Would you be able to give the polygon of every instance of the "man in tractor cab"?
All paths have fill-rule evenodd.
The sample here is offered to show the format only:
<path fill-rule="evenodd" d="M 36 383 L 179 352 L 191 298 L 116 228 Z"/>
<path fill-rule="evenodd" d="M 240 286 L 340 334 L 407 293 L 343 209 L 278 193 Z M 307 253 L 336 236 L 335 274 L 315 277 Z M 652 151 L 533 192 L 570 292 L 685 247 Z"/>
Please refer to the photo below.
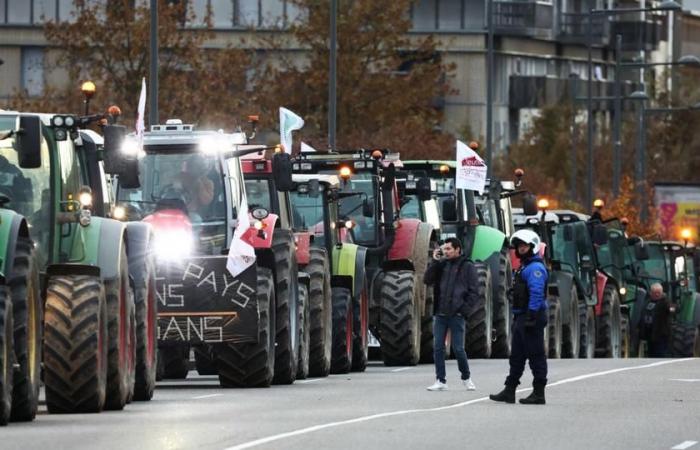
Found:
<path fill-rule="evenodd" d="M 528 229 L 522 229 L 513 234 L 510 241 L 511 246 L 515 248 L 516 254 L 521 261 L 521 265 L 514 277 L 512 310 L 514 317 L 512 336 L 511 355 L 509 360 L 510 372 L 505 381 L 505 387 L 500 393 L 490 396 L 491 400 L 511 403 L 515 403 L 515 391 L 523 374 L 527 359 L 533 374 L 533 392 L 526 398 L 520 399 L 521 404 L 545 404 L 544 390 L 547 380 L 547 364 L 544 343 L 544 330 L 547 324 L 548 306 L 546 299 L 546 292 L 548 273 L 539 253 L 541 243 L 538 234 Z"/>
<path fill-rule="evenodd" d="M 445 363 L 445 341 L 448 328 L 451 333 L 452 348 L 456 356 L 463 384 L 470 391 L 477 389 L 471 379 L 466 352 L 464 348 L 465 334 L 465 319 L 468 315 L 470 306 L 474 305 L 478 300 L 478 278 L 475 266 L 467 257 L 462 255 L 462 245 L 458 238 L 451 237 L 446 240 L 442 247 L 434 250 L 433 257 L 434 261 L 428 266 L 424 278 L 425 284 L 434 286 L 435 291 L 433 311 L 434 358 L 436 370 L 436 382 L 427 388 L 430 392 L 447 390 Z"/>
<path fill-rule="evenodd" d="M 649 299 L 639 325 L 640 329 L 640 338 L 646 341 L 648 346 L 648 356 L 653 357 L 667 357 L 669 352 L 669 343 L 671 324 L 671 315 L 675 310 L 675 305 L 671 304 L 666 297 L 663 290 L 663 286 L 659 283 L 655 283 L 650 286 Z"/>
<path fill-rule="evenodd" d="M 214 197 L 214 185 L 207 175 L 210 169 L 209 164 L 205 157 L 199 154 L 192 154 L 183 163 L 182 171 L 177 175 L 176 184 L 182 187 L 186 194 L 187 202 L 187 210 L 191 217 L 200 218 L 194 222 L 200 221 L 205 212 L 206 208 L 210 205 Z"/>

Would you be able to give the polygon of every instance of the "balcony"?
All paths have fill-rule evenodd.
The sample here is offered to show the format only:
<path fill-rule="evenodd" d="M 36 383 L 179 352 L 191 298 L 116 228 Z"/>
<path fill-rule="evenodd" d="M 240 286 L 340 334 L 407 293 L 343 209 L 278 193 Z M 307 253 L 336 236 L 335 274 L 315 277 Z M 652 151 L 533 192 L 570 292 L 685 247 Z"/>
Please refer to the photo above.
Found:
<path fill-rule="evenodd" d="M 622 51 L 637 51 L 642 50 L 651 51 L 657 49 L 660 41 L 666 37 L 666 22 L 663 17 L 656 16 L 649 17 L 645 20 L 622 20 L 611 22 L 611 36 L 622 35 Z"/>
<path fill-rule="evenodd" d="M 547 39 L 553 39 L 553 7 L 552 3 L 536 1 L 493 1 L 494 24 L 495 32 L 499 34 Z"/>
<path fill-rule="evenodd" d="M 565 13 L 559 12 L 559 19 L 558 40 L 564 43 L 571 44 L 578 44 L 587 45 L 587 37 L 588 14 L 584 13 Z M 595 46 L 603 46 L 608 44 L 610 32 L 610 25 L 607 17 L 595 15 L 591 17 L 591 44 Z"/>

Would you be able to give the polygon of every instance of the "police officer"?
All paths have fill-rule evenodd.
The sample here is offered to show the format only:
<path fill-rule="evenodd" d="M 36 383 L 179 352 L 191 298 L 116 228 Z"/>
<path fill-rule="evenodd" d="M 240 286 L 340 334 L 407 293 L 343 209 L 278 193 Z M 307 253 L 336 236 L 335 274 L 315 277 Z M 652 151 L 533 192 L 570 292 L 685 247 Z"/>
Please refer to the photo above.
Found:
<path fill-rule="evenodd" d="M 544 390 L 547 380 L 547 365 L 544 344 L 544 329 L 547 323 L 547 312 L 546 289 L 548 272 L 539 254 L 540 237 L 533 230 L 518 230 L 511 238 L 510 242 L 521 262 L 521 266 L 515 274 L 514 280 L 512 309 L 514 316 L 512 332 L 512 346 L 510 360 L 510 372 L 505 381 L 505 387 L 500 393 L 490 396 L 490 400 L 515 403 L 515 391 L 524 370 L 527 359 L 533 374 L 533 392 L 526 398 L 520 399 L 521 404 L 545 404 Z"/>

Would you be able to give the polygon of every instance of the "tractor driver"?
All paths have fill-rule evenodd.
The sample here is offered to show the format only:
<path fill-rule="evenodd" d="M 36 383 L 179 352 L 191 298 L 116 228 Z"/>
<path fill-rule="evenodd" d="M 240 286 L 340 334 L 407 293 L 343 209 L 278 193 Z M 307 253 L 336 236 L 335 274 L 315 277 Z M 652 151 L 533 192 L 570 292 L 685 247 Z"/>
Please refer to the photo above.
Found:
<path fill-rule="evenodd" d="M 198 218 L 201 222 L 201 217 L 205 210 L 211 203 L 214 197 L 214 184 L 207 176 L 209 165 L 205 158 L 199 154 L 192 154 L 183 163 L 182 170 L 176 177 L 176 184 L 180 185 L 187 195 L 187 210 L 191 217 Z"/>

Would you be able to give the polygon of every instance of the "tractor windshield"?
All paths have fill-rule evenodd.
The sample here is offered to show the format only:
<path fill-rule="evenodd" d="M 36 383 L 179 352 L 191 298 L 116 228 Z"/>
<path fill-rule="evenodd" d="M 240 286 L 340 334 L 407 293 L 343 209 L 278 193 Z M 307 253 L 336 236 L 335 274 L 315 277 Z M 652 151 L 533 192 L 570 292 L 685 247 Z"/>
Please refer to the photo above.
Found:
<path fill-rule="evenodd" d="M 560 263 L 562 270 L 567 271 L 571 273 L 580 280 L 586 292 L 592 292 L 593 281 L 589 272 L 582 270 L 582 266 L 586 264 L 592 264 L 593 259 L 592 248 L 593 248 L 585 222 L 572 222 L 574 223 L 554 224 L 551 228 L 551 245 L 552 259 Z"/>
<path fill-rule="evenodd" d="M 329 207 L 328 203 L 324 199 L 324 193 L 325 187 L 319 184 L 320 195 L 312 195 L 307 191 L 303 192 L 295 191 L 290 192 L 291 196 L 292 210 L 294 225 L 294 229 L 300 231 L 309 231 L 314 237 L 312 245 L 316 247 L 326 247 L 325 214 L 327 208 L 330 223 L 337 223 L 337 215 L 334 208 Z M 335 244 L 334 234 L 331 234 L 331 245 Z"/>
<path fill-rule="evenodd" d="M 401 218 L 409 218 L 422 219 L 421 208 L 420 202 L 417 195 L 411 194 L 406 194 L 403 201 L 404 203 L 401 208 L 400 213 Z"/>
<path fill-rule="evenodd" d="M 246 178 L 245 181 L 246 194 L 249 210 L 259 207 L 264 208 L 271 212 L 273 211 L 272 204 L 271 189 L 269 180 L 265 179 L 254 179 Z"/>
<path fill-rule="evenodd" d="M 42 138 L 41 145 L 42 163 L 41 167 L 34 169 L 23 169 L 19 167 L 17 152 L 14 147 L 15 143 L 15 137 L 8 137 L 0 141 L 0 206 L 10 209 L 25 217 L 29 225 L 31 238 L 37 242 L 37 246 L 42 264 L 47 253 L 49 245 L 51 204 L 50 165 L 48 143 L 46 139 Z M 0 133 L 16 129 L 17 116 L 0 116 Z"/>
<path fill-rule="evenodd" d="M 661 245 L 651 244 L 647 246 L 649 257 L 650 258 L 639 262 L 641 271 L 640 269 L 639 276 L 647 279 L 650 283 L 657 282 L 665 283 L 669 280 L 667 255 L 665 253 Z"/>
<path fill-rule="evenodd" d="M 192 224 L 199 254 L 218 254 L 226 245 L 227 217 L 226 194 L 220 161 L 216 155 L 207 155 L 199 153 L 172 153 L 149 153 L 139 161 L 139 176 L 141 188 L 135 189 L 125 189 L 120 186 L 118 193 L 118 201 L 127 208 L 127 213 L 130 220 L 139 220 L 160 210 L 179 210 L 188 216 Z"/>
<path fill-rule="evenodd" d="M 339 203 L 340 207 L 339 216 L 339 220 L 352 220 L 355 224 L 352 230 L 354 241 L 359 244 L 372 246 L 376 245 L 377 237 L 377 223 L 375 203 L 379 200 L 375 198 L 375 192 L 379 189 L 376 185 L 376 179 L 371 172 L 358 172 L 349 180 L 341 185 L 341 192 L 353 194 L 348 196 L 342 196 Z M 372 214 L 365 214 L 364 210 L 368 208 L 372 210 Z"/>

